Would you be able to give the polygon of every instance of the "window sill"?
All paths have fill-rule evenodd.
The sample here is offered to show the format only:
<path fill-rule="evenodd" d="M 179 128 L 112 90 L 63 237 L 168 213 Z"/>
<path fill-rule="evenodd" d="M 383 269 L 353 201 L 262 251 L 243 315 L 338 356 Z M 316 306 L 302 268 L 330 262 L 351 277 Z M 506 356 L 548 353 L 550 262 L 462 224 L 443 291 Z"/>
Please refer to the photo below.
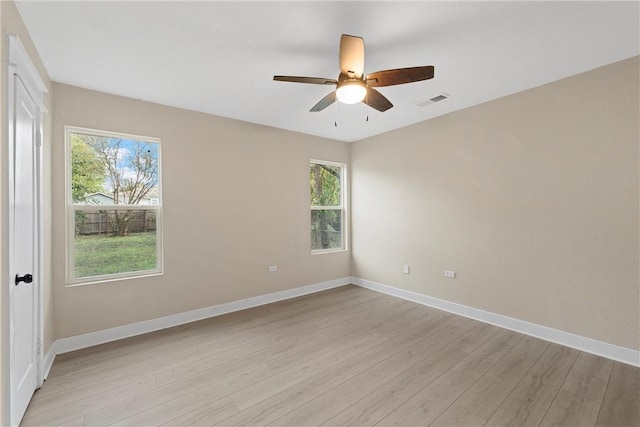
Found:
<path fill-rule="evenodd" d="M 66 283 L 66 287 L 74 287 L 107 283 L 113 282 L 117 282 L 125 280 L 136 279 L 160 276 L 164 274 L 162 270 L 151 270 L 135 274 L 130 274 L 119 276 L 100 276 L 89 278 L 85 281 L 86 280 L 78 280 Z"/>
<path fill-rule="evenodd" d="M 340 248 L 336 249 L 329 249 L 317 250 L 313 250 L 311 251 L 311 255 L 318 255 L 334 253 L 347 252 L 348 252 L 348 249 L 344 248 Z"/>

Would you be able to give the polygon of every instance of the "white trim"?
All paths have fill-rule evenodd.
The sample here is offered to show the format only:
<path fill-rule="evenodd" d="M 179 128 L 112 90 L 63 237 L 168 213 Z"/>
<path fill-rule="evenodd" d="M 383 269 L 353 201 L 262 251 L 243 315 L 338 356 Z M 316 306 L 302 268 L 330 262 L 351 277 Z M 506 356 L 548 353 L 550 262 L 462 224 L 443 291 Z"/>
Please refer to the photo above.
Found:
<path fill-rule="evenodd" d="M 118 139 L 124 137 L 128 139 L 146 142 L 151 142 L 156 143 L 160 146 L 163 138 L 124 132 L 116 132 L 71 125 L 64 125 L 65 133 L 70 132 L 92 135 L 93 136 L 99 136 Z"/>
<path fill-rule="evenodd" d="M 634 366 L 640 367 L 640 351 L 627 348 L 552 328 L 540 325 L 448 301 L 401 289 L 364 279 L 353 277 L 353 284 L 369 289 L 459 315 L 521 333 L 582 351 L 600 356 Z"/>
<path fill-rule="evenodd" d="M 347 285 L 352 283 L 352 277 L 342 278 L 249 298 L 186 312 L 99 331 L 56 340 L 54 344 L 55 354 L 60 354 L 109 342 L 168 328 L 233 312 L 326 290 Z"/>
<path fill-rule="evenodd" d="M 145 270 L 140 272 L 116 274 L 96 276 L 91 276 L 85 277 L 86 281 L 69 283 L 65 287 L 71 288 L 95 285 L 103 284 L 107 285 L 111 283 L 115 283 L 130 280 L 140 279 L 159 276 L 162 276 L 164 273 L 160 271 L 150 270 Z"/>
<path fill-rule="evenodd" d="M 42 113 L 47 112 L 44 102 L 44 93 L 48 92 L 47 88 L 45 84 L 23 45 L 18 37 L 14 35 L 7 35 L 8 47 L 8 67 L 14 67 L 14 72 L 20 76 L 29 93 L 33 98 Z"/>
<path fill-rule="evenodd" d="M 162 176 L 162 138 L 93 129 L 68 125 L 64 125 L 65 147 L 65 197 L 66 201 L 65 208 L 66 218 L 65 225 L 66 229 L 65 236 L 65 282 L 67 287 L 92 285 L 164 274 L 163 235 Z M 70 137 L 72 133 L 119 139 L 147 142 L 157 145 L 158 161 L 158 203 L 151 205 L 131 205 L 127 204 L 99 205 L 94 205 L 78 203 L 73 203 L 71 191 L 71 141 Z M 104 211 L 141 210 L 154 211 L 156 216 L 156 249 L 157 267 L 153 269 L 75 278 L 75 213 L 80 210 L 95 211 Z"/>
<path fill-rule="evenodd" d="M 53 365 L 56 356 L 55 349 L 55 345 L 51 345 L 49 349 L 46 353 L 43 360 L 42 367 L 42 374 L 43 382 L 47 378 Z"/>
<path fill-rule="evenodd" d="M 34 155 L 34 171 L 36 222 L 36 233 L 34 269 L 33 273 L 36 280 L 34 323 L 35 321 L 37 350 L 36 357 L 36 386 L 41 387 L 43 380 L 43 354 L 40 345 L 43 339 L 43 287 L 44 255 L 43 234 L 44 184 L 42 172 L 43 164 L 43 140 L 42 115 L 47 111 L 44 101 L 44 94 L 49 91 L 18 36 L 7 34 L 4 40 L 7 51 L 7 61 L 2 65 L 6 71 L 5 79 L 7 91 L 3 96 L 2 102 L 5 107 L 7 122 L 7 139 L 8 167 L 4 168 L 3 178 L 9 187 L 4 200 L 7 207 L 11 206 L 14 189 L 12 183 L 13 165 L 12 160 L 14 155 L 13 151 L 15 106 L 13 101 L 15 94 L 15 82 L 17 78 L 24 86 L 29 97 L 34 101 L 36 112 L 36 141 Z M 3 305 L 2 312 L 6 313 L 2 319 L 7 321 L 1 334 L 6 336 L 8 341 L 2 349 L 7 356 L 2 367 L 4 380 L 2 386 L 2 395 L 6 396 L 1 403 L 5 408 L 4 415 L 5 419 L 0 420 L 0 424 L 10 424 L 15 421 L 11 380 L 11 343 L 10 328 L 12 307 L 9 288 L 12 282 L 12 276 L 2 278 Z M 2 210 L 3 228 L 8 231 L 8 239 L 4 239 L 2 265 L 4 271 L 11 272 L 11 255 L 8 244 L 14 239 L 13 220 L 9 211 Z"/>
<path fill-rule="evenodd" d="M 349 250 L 349 215 L 347 207 L 348 197 L 348 178 L 347 163 L 341 163 L 314 159 L 310 159 L 310 164 L 322 165 L 340 167 L 340 206 L 330 206 L 310 205 L 310 211 L 319 210 L 337 210 L 341 211 L 341 247 L 337 248 L 323 249 L 311 249 L 311 255 L 317 255 L 334 252 L 347 251 Z"/>
<path fill-rule="evenodd" d="M 45 244 L 44 235 L 44 194 L 45 190 L 44 183 L 44 162 L 43 119 L 43 113 L 40 109 L 38 112 L 37 121 L 39 144 L 36 144 L 35 153 L 36 159 L 36 189 L 37 193 L 36 200 L 37 222 L 36 226 L 37 238 L 37 246 L 36 250 L 37 264 L 36 270 L 39 278 L 37 282 L 38 289 L 37 294 L 38 350 L 37 357 L 38 363 L 37 382 L 37 386 L 41 387 L 46 377 L 44 370 L 44 356 L 43 352 L 44 332 L 44 270 L 45 272 L 44 263 L 45 255 L 44 248 Z"/>
<path fill-rule="evenodd" d="M 56 355 L 93 346 L 200 320 L 275 302 L 318 292 L 351 284 L 421 304 L 507 329 L 634 366 L 640 367 L 640 352 L 634 350 L 555 329 L 459 304 L 400 289 L 357 277 L 344 277 L 342 278 L 213 306 L 118 327 L 57 340 L 46 355 L 44 364 L 47 375 Z"/>
<path fill-rule="evenodd" d="M 345 166 L 345 163 L 341 162 L 328 161 L 324 160 L 314 159 L 310 159 L 310 163 L 323 165 L 334 166 L 342 167 Z"/>
<path fill-rule="evenodd" d="M 347 252 L 348 250 L 349 249 L 341 248 L 338 248 L 334 249 L 326 249 L 316 250 L 312 250 L 311 253 L 312 256 L 326 254 L 334 253 Z"/>

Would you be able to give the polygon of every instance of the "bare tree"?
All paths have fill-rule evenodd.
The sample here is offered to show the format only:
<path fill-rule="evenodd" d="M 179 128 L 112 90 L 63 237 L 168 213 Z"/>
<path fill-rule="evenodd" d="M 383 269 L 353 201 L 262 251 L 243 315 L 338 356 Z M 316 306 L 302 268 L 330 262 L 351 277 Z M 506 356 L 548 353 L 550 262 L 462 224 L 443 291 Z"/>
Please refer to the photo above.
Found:
<path fill-rule="evenodd" d="M 82 135 L 83 140 L 92 147 L 97 157 L 105 167 L 107 183 L 113 195 L 114 204 L 119 204 L 138 205 L 158 183 L 158 158 L 156 149 L 149 142 L 141 141 L 127 141 L 120 139 L 88 135 Z M 115 210 L 114 221 L 112 228 L 114 235 L 126 236 L 129 232 L 129 224 L 132 214 L 132 210 Z"/>

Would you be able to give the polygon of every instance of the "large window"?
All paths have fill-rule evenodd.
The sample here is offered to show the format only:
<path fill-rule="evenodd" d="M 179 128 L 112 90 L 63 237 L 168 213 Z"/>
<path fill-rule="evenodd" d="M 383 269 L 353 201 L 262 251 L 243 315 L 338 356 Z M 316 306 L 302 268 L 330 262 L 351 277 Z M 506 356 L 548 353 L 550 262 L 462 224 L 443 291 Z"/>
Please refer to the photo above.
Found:
<path fill-rule="evenodd" d="M 70 127 L 66 127 L 67 167 L 68 232 L 67 243 L 67 275 L 69 284 L 80 284 L 162 273 L 161 231 L 162 217 L 160 139 Z"/>
<path fill-rule="evenodd" d="M 346 168 L 344 164 L 316 161 L 311 161 L 310 166 L 311 223 L 311 253 L 321 253 L 346 249 L 344 232 L 345 228 L 345 198 Z"/>

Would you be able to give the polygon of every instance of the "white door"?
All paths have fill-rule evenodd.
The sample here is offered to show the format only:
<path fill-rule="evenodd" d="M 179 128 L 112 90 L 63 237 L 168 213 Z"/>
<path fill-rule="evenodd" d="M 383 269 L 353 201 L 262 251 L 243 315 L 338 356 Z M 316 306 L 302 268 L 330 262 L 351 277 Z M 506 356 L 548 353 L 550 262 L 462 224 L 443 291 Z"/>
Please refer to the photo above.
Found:
<path fill-rule="evenodd" d="M 13 168 L 9 168 L 13 179 L 13 187 L 10 193 L 10 249 L 10 353 L 11 425 L 17 425 L 22 418 L 33 394 L 38 385 L 38 334 L 37 323 L 38 319 L 37 288 L 40 281 L 36 274 L 37 257 L 37 190 L 36 183 L 37 139 L 39 130 L 38 109 L 18 76 L 14 75 L 14 99 L 9 101 L 13 103 L 13 137 L 11 142 L 13 154 Z"/>

